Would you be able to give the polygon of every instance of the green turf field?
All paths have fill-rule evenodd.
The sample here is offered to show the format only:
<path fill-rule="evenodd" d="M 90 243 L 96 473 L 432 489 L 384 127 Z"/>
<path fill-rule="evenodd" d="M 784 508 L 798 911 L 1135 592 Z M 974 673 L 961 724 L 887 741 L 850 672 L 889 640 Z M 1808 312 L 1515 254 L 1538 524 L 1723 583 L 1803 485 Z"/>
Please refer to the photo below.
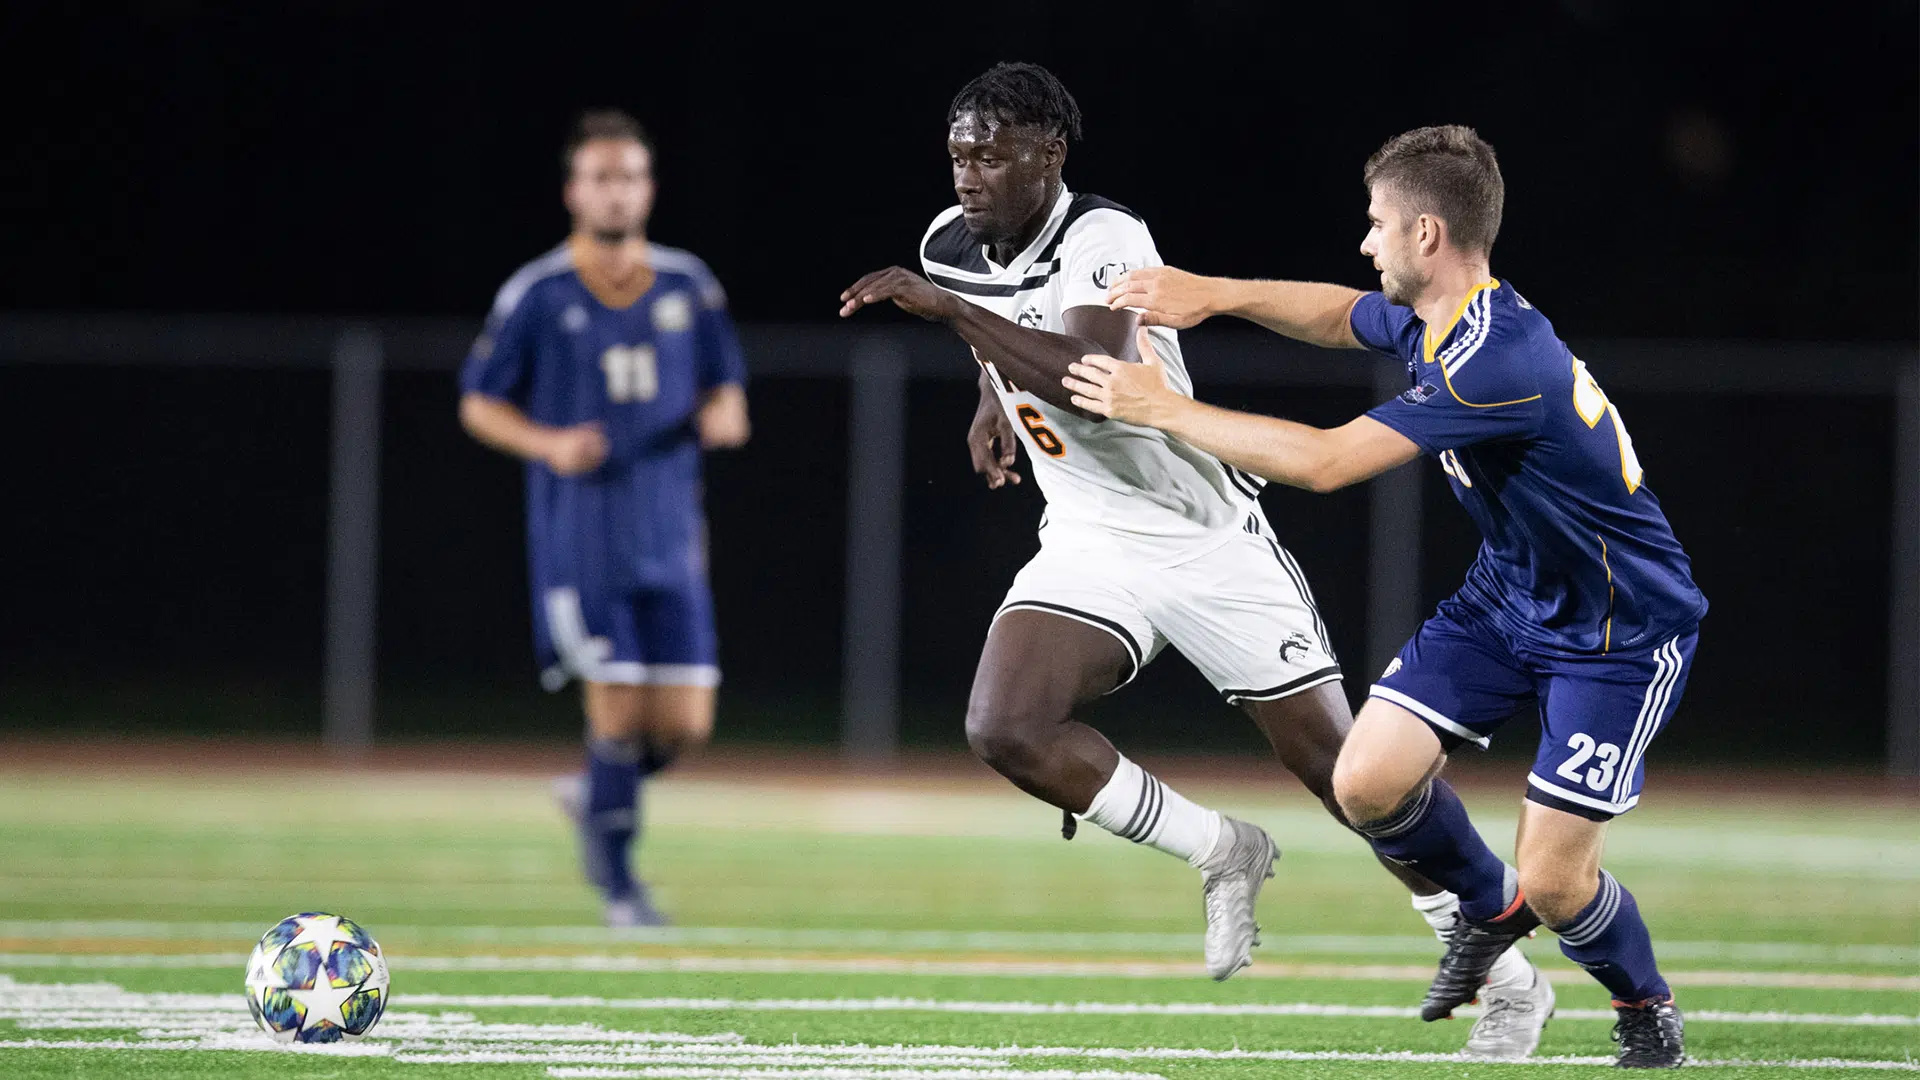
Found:
<path fill-rule="evenodd" d="M 1056 814 L 986 777 L 887 782 L 774 782 L 701 776 L 655 784 L 642 866 L 679 929 L 619 935 L 596 929 L 594 900 L 576 880 L 572 843 L 539 778 L 355 772 L 319 758 L 254 771 L 186 777 L 0 772 L 0 1077 L 634 1077 L 946 1080 L 1356 1076 L 1590 1075 L 1611 1057 L 1605 995 L 1543 938 L 1529 950 L 1554 978 L 1561 1008 L 1540 1049 L 1550 1062 L 1514 1066 L 1445 1058 L 1466 1038 L 1467 1020 L 1424 1025 L 1411 1015 L 1439 946 L 1363 848 L 1301 798 L 1183 781 L 1189 793 L 1268 826 L 1287 852 L 1261 903 L 1267 940 L 1252 969 L 1221 985 L 1201 973 L 1198 876 L 1179 863 L 1090 830 L 1062 843 Z M 1821 804 L 1757 792 L 1745 801 L 1663 794 L 1656 783 L 1646 805 L 1617 826 L 1607 863 L 1642 901 L 1689 1021 L 1689 1052 L 1718 1076 L 1801 1076 L 1809 1072 L 1920 1069 L 1920 812 Z M 373 1038 L 341 1048 L 281 1051 L 255 1031 L 240 992 L 245 952 L 270 924 L 298 910 L 340 911 L 378 936 L 393 968 L 393 1003 Z M 1510 846 L 1513 795 L 1472 789 L 1467 797 L 1496 847 Z"/>

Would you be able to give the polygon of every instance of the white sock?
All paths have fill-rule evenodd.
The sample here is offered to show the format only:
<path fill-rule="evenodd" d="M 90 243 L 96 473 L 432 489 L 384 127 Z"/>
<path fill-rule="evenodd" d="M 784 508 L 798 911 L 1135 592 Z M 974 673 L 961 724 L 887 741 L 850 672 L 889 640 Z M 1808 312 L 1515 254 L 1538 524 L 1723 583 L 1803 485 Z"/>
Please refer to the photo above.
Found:
<path fill-rule="evenodd" d="M 1202 864 L 1222 836 L 1223 818 L 1215 811 L 1198 806 L 1170 788 L 1122 755 L 1109 781 L 1096 795 L 1081 820 L 1089 821 L 1118 836 L 1138 842 L 1183 859 L 1196 868 Z"/>
<path fill-rule="evenodd" d="M 1458 912 L 1459 904 L 1457 896 L 1449 891 L 1442 891 L 1428 896 L 1415 894 L 1411 898 L 1412 906 L 1420 913 L 1442 943 L 1446 943 Z"/>
<path fill-rule="evenodd" d="M 1443 891 L 1429 896 L 1412 895 L 1412 905 L 1424 918 L 1440 940 L 1445 943 L 1458 911 L 1458 897 L 1450 892 Z M 1486 985 L 1494 987 L 1526 987 L 1531 985 L 1534 977 L 1533 967 L 1516 946 L 1511 947 L 1498 958 L 1489 972 Z"/>

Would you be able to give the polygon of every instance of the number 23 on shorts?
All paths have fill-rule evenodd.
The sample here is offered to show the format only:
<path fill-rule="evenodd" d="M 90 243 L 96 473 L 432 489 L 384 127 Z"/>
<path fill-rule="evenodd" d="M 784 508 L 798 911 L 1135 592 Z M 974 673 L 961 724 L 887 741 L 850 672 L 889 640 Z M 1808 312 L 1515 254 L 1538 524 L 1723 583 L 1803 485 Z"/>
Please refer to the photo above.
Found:
<path fill-rule="evenodd" d="M 1051 457 L 1058 458 L 1064 456 L 1066 449 L 1063 442 L 1052 430 L 1045 426 L 1045 417 L 1033 405 L 1023 404 L 1017 407 L 1016 414 L 1037 448 Z"/>

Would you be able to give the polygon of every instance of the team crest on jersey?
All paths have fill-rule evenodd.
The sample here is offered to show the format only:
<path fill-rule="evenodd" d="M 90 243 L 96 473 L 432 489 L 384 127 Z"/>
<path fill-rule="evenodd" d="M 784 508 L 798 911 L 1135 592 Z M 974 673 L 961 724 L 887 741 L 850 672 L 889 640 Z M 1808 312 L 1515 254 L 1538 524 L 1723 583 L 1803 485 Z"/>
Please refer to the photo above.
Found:
<path fill-rule="evenodd" d="M 1389 663 L 1382 674 L 1381 678 L 1386 678 L 1391 676 L 1398 672 L 1403 666 L 1402 661 L 1397 655 Z"/>
<path fill-rule="evenodd" d="M 692 310 L 686 293 L 675 291 L 660 297 L 652 306 L 651 317 L 655 330 L 667 332 L 683 332 L 690 328 L 692 321 Z"/>
<path fill-rule="evenodd" d="M 1015 320 L 1017 324 L 1024 327 L 1037 328 L 1041 327 L 1043 319 L 1041 311 L 1037 304 L 1028 304 L 1019 311 Z"/>
<path fill-rule="evenodd" d="M 562 312 L 561 321 L 562 328 L 571 333 L 578 333 L 586 329 L 589 324 L 589 316 L 583 307 L 578 304 L 571 304 Z"/>
<path fill-rule="evenodd" d="M 1421 404 L 1438 393 L 1440 388 L 1430 382 L 1425 382 L 1400 394 L 1400 399 L 1409 404 L 1417 405 Z"/>
<path fill-rule="evenodd" d="M 1293 632 L 1279 645 L 1279 652 L 1282 662 L 1291 662 L 1290 650 L 1297 650 L 1304 655 L 1312 649 L 1312 641 L 1300 632 Z"/>
<path fill-rule="evenodd" d="M 1101 288 L 1108 288 L 1129 270 L 1129 265 L 1123 262 L 1115 262 L 1103 265 L 1094 271 L 1092 275 L 1093 284 Z"/>

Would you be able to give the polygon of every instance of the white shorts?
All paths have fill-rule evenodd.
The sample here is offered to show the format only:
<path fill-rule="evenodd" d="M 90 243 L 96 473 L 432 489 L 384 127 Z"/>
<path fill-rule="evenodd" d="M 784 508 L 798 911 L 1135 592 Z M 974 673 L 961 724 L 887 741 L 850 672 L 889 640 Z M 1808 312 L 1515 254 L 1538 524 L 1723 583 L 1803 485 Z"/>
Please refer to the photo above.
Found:
<path fill-rule="evenodd" d="M 1242 533 L 1200 557 L 1170 568 L 1155 568 L 1107 555 L 1046 546 L 1019 572 L 994 620 L 1014 610 L 1034 610 L 1059 615 L 1106 631 L 1118 639 L 1132 659 L 1132 669 L 1119 685 L 1125 685 L 1169 643 L 1179 650 L 1231 704 L 1282 698 L 1341 678 L 1341 671 L 1304 575 L 1294 558 L 1272 538 L 1264 520 L 1255 516 Z"/>

